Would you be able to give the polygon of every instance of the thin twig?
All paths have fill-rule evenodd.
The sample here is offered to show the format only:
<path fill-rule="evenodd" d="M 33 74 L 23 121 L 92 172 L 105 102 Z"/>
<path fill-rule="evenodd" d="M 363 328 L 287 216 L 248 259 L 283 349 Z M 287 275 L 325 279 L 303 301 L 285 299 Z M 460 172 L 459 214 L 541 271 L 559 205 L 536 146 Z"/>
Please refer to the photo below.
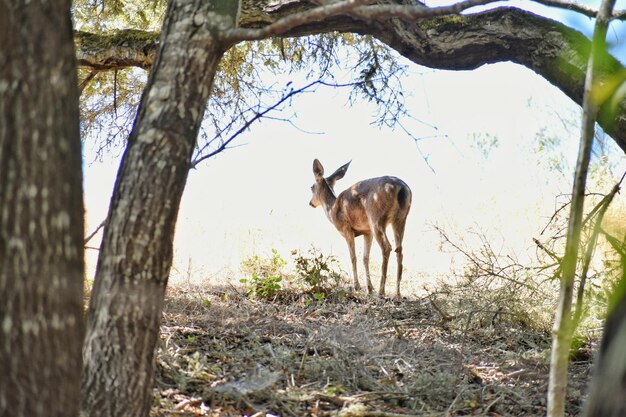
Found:
<path fill-rule="evenodd" d="M 95 76 L 100 72 L 96 70 L 92 70 L 81 82 L 79 85 L 79 93 L 81 96 L 84 90 L 87 86 L 95 77 Z"/>
<path fill-rule="evenodd" d="M 573 329 L 576 329 L 582 316 L 583 308 L 584 292 L 586 284 L 588 271 L 595 248 L 598 237 L 601 230 L 601 226 L 604 216 L 615 196 L 619 191 L 623 180 L 626 175 L 626 171 L 619 181 L 599 204 L 592 211 L 597 212 L 592 233 L 588 241 L 583 259 L 580 277 L 580 282 L 577 291 L 577 296 L 574 315 L 573 316 Z"/>
<path fill-rule="evenodd" d="M 104 227 L 106 220 L 103 220 L 96 228 L 93 232 L 86 237 L 85 236 L 84 243 L 85 245 Z"/>
<path fill-rule="evenodd" d="M 207 154 L 197 158 L 192 162 L 190 168 L 194 168 L 201 162 L 227 149 L 229 145 L 235 138 L 248 129 L 251 124 L 263 117 L 268 113 L 275 109 L 290 98 L 309 89 L 317 84 L 321 84 L 321 80 L 316 80 L 298 89 L 291 91 L 283 96 L 275 103 L 262 111 L 258 112 L 232 135 L 221 143 L 219 147 Z"/>
<path fill-rule="evenodd" d="M 492 0 L 466 0 L 448 6 L 434 7 L 429 7 L 422 5 L 409 6 L 403 5 L 375 5 L 356 8 L 352 13 L 357 16 L 364 19 L 398 18 L 405 21 L 412 21 L 420 19 L 430 18 L 458 14 L 473 7 L 485 5 L 495 2 Z"/>
<path fill-rule="evenodd" d="M 113 108 L 116 119 L 118 117 L 117 110 L 118 106 L 117 104 L 117 100 L 118 92 L 117 94 L 118 86 L 117 78 L 118 74 L 118 70 L 116 69 L 114 70 L 113 89 Z"/>
<path fill-rule="evenodd" d="M 548 6 L 574 11 L 589 17 L 594 18 L 598 15 L 598 10 L 577 2 L 560 0 L 533 0 L 537 3 L 542 4 Z M 613 11 L 610 18 L 615 19 L 622 20 L 626 19 L 626 10 L 619 10 L 617 11 Z"/>
<path fill-rule="evenodd" d="M 184 409 L 187 407 L 191 407 L 196 406 L 200 404 L 204 401 L 202 398 L 190 398 L 182 401 L 174 407 L 174 410 L 179 411 Z"/>
<path fill-rule="evenodd" d="M 440 314 L 442 318 L 445 322 L 453 320 L 456 316 L 452 316 L 443 311 L 434 301 L 431 297 L 428 297 L 430 303 L 433 308 Z"/>
<path fill-rule="evenodd" d="M 199 163 L 214 156 L 223 151 L 234 147 L 231 143 L 240 135 L 244 132 L 255 122 L 263 118 L 268 119 L 273 119 L 267 115 L 272 111 L 275 110 L 287 100 L 316 86 L 322 86 L 335 88 L 356 87 L 366 82 L 364 81 L 359 81 L 347 83 L 332 83 L 319 79 L 297 89 L 293 89 L 283 96 L 273 104 L 260 111 L 260 105 L 251 107 L 240 114 L 240 117 L 247 112 L 254 111 L 254 116 L 248 120 L 238 129 L 226 139 L 222 141 L 218 147 L 212 151 L 204 155 L 201 154 L 210 147 L 209 146 L 218 140 L 224 132 L 230 129 L 234 124 L 236 119 L 232 119 L 214 138 L 210 140 L 196 152 L 197 156 L 190 165 L 191 169 L 196 168 Z M 296 129 L 301 130 L 289 120 L 279 119 L 287 122 L 293 125 Z M 372 82 L 378 81 L 378 78 L 370 81 Z"/>
<path fill-rule="evenodd" d="M 445 416 L 450 416 L 453 409 L 453 408 L 458 401 L 465 390 L 465 387 L 461 387 L 461 388 L 450 405 L 448 407 L 446 411 Z"/>
<path fill-rule="evenodd" d="M 556 255 L 556 253 L 552 251 L 543 245 L 537 238 L 533 238 L 533 242 L 541 249 L 553 259 L 559 263 L 561 262 L 561 258 L 560 257 Z"/>

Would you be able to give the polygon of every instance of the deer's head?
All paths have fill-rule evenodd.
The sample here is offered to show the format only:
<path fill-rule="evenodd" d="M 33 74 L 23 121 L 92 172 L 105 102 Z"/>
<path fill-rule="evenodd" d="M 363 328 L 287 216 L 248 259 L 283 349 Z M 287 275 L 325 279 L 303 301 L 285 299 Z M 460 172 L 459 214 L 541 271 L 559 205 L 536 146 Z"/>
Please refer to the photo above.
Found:
<path fill-rule="evenodd" d="M 324 202 L 329 203 L 333 203 L 329 200 L 334 200 L 334 186 L 337 180 L 343 178 L 350 164 L 350 161 L 336 170 L 333 174 L 328 177 L 324 178 L 324 168 L 318 159 L 315 159 L 313 163 L 313 171 L 315 178 L 315 183 L 311 186 L 312 194 L 312 198 L 309 204 L 313 207 L 317 207 Z"/>

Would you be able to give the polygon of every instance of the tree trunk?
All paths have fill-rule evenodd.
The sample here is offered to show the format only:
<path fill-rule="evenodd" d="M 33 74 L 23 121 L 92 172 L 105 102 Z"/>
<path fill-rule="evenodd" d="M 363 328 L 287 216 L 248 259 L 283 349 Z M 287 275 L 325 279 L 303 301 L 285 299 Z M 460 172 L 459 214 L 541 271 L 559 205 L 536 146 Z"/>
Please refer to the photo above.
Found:
<path fill-rule="evenodd" d="M 83 204 L 82 195 L 81 146 L 79 134 L 78 91 L 75 55 L 70 24 L 70 2 L 65 0 L 54 2 L 0 0 L 0 416 L 25 417 L 52 416 L 77 416 L 83 332 Z"/>
<path fill-rule="evenodd" d="M 118 174 L 105 227 L 88 315 L 88 324 L 83 356 L 85 362 L 82 383 L 82 408 L 84 415 L 109 417 L 124 416 L 142 417 L 148 415 L 152 401 L 154 348 L 158 339 L 162 305 L 172 260 L 172 242 L 179 205 L 186 181 L 192 153 L 218 64 L 228 45 L 221 44 L 215 35 L 235 24 L 237 11 L 231 0 L 170 0 L 162 32 L 161 47 L 148 81 Z"/>
<path fill-rule="evenodd" d="M 592 96 L 597 85 L 597 79 L 596 70 L 605 54 L 607 46 L 605 41 L 608 24 L 615 0 L 603 0 L 596 20 L 591 51 L 587 66 L 583 102 L 583 113 L 580 144 L 574 177 L 565 251 L 561 264 L 560 291 L 553 331 L 550 371 L 547 400 L 548 408 L 547 417 L 560 417 L 564 415 L 565 409 L 566 390 L 568 379 L 569 352 L 574 330 L 571 312 L 573 291 L 576 274 L 587 178 L 598 110 L 597 99 Z"/>
<path fill-rule="evenodd" d="M 604 327 L 603 337 L 598 355 L 594 365 L 594 372 L 589 395 L 585 408 L 584 417 L 622 417 L 626 415 L 626 356 L 623 351 L 626 344 L 626 270 L 626 254 L 622 252 L 622 278 L 621 283 L 616 292 L 616 301 L 611 308 Z"/>

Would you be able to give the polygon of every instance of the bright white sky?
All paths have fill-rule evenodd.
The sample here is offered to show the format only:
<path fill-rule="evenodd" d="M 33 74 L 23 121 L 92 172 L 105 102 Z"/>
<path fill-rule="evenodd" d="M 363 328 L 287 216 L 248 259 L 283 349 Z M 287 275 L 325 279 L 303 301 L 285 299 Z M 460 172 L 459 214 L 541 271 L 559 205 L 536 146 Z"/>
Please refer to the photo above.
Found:
<path fill-rule="evenodd" d="M 190 174 L 180 212 L 175 243 L 175 257 L 172 278 L 212 283 L 239 279 L 238 268 L 241 259 L 254 254 L 269 255 L 273 247 L 288 260 L 292 249 L 304 251 L 313 246 L 338 257 L 344 270 L 350 270 L 346 244 L 319 208 L 314 210 L 309 205 L 313 158 L 319 158 L 329 174 L 345 162 L 353 160 L 346 176 L 336 186 L 338 192 L 361 179 L 383 175 L 395 175 L 405 180 L 413 191 L 413 203 L 405 234 L 405 280 L 416 280 L 448 272 L 452 263 L 460 261 L 446 250 L 441 251 L 439 238 L 431 225 L 439 224 L 455 235 L 468 237 L 469 228 L 485 230 L 497 246 L 510 247 L 521 253 L 533 250 L 532 237 L 536 237 L 556 206 L 555 195 L 570 192 L 569 181 L 551 174 L 538 160 L 536 135 L 544 128 L 548 134 L 565 136 L 561 119 L 576 120 L 579 108 L 555 88 L 527 69 L 511 64 L 490 65 L 471 72 L 434 71 L 410 64 L 410 74 L 404 83 L 411 116 L 425 123 L 407 122 L 415 137 L 428 137 L 417 144 L 400 129 L 393 130 L 372 126 L 373 107 L 361 103 L 349 108 L 345 91 L 326 89 L 293 99 L 299 130 L 288 124 L 265 120 L 237 141 L 244 146 L 231 149 L 202 164 Z M 112 159 L 85 167 L 85 188 L 88 231 L 104 219 L 119 160 Z M 499 144 L 485 157 L 474 144 L 476 135 L 497 137 Z M 577 137 L 570 137 L 563 151 L 571 161 L 577 150 Z M 372 249 L 372 272 L 378 271 L 379 249 L 375 243 Z M 88 251 L 88 276 L 92 278 L 96 251 Z M 395 275 L 395 257 L 391 257 L 390 273 Z M 357 240 L 357 250 L 362 249 L 362 239 Z"/>

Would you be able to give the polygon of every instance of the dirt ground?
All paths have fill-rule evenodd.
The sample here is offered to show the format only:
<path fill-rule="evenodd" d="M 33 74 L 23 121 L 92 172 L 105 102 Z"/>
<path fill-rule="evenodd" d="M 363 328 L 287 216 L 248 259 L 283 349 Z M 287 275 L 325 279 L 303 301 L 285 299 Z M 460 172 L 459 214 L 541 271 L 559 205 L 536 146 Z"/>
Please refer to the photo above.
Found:
<path fill-rule="evenodd" d="M 236 288 L 183 287 L 170 289 L 166 301 L 157 358 L 157 385 L 152 416 L 348 416 L 379 417 L 408 416 L 544 416 L 550 342 L 550 332 L 533 330 L 520 323 L 504 319 L 500 310 L 487 314 L 460 314 L 450 311 L 443 295 L 404 299 L 398 302 L 338 292 L 321 303 L 296 293 L 283 293 L 271 302 L 250 300 Z M 567 408 L 568 415 L 579 415 L 590 370 L 591 350 L 584 346 L 574 356 L 571 364 Z"/>

